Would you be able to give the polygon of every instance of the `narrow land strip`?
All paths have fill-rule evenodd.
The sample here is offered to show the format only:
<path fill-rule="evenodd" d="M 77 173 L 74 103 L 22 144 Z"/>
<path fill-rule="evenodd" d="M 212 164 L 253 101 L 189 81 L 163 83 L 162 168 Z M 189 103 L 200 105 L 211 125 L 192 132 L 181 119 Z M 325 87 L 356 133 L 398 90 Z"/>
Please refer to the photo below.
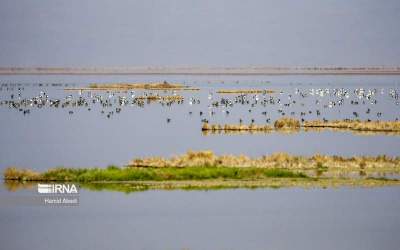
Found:
<path fill-rule="evenodd" d="M 364 67 L 362 66 L 354 67 L 276 67 L 256 66 L 258 67 L 0 67 L 0 75 L 87 75 L 172 75 L 400 75 L 400 66 L 386 67 Z"/>

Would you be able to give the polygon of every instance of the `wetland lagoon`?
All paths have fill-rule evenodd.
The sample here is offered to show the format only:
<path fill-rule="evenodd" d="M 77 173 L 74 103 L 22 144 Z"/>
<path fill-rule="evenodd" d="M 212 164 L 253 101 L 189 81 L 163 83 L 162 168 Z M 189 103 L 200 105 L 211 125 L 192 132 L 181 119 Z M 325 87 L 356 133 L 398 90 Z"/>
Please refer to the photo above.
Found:
<path fill-rule="evenodd" d="M 110 249 L 130 246 L 135 249 L 396 249 L 400 244 L 397 234 L 400 229 L 400 135 L 399 131 L 400 109 L 400 76 L 325 75 L 305 76 L 142 75 L 73 76 L 69 75 L 9 75 L 0 77 L 0 136 L 2 140 L 0 164 L 3 180 L 0 190 L 1 240 L 5 249 L 70 249 L 71 243 L 77 249 Z M 38 184 L 73 183 L 79 185 L 79 205 L 54 207 L 37 204 L 31 199 L 38 194 Z"/>

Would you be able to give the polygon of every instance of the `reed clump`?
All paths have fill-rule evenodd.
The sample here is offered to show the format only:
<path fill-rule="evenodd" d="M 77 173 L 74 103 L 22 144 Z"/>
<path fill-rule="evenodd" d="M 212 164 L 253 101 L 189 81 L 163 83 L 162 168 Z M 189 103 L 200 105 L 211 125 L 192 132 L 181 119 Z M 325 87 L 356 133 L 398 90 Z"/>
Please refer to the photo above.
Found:
<path fill-rule="evenodd" d="M 217 90 L 217 93 L 222 94 L 271 94 L 276 92 L 274 90 L 270 90 L 254 89 L 220 89 L 222 90 Z"/>
<path fill-rule="evenodd" d="M 371 121 L 349 120 L 339 120 L 327 121 L 319 120 L 305 121 L 302 123 L 296 119 L 288 117 L 283 117 L 283 118 L 276 120 L 273 127 L 266 125 L 257 125 L 253 124 L 247 125 L 240 124 L 236 125 L 232 124 L 226 124 L 224 125 L 203 123 L 202 131 L 263 131 L 279 130 L 284 131 L 295 131 L 303 128 L 307 131 L 311 131 L 327 129 L 336 131 L 345 130 L 351 130 L 358 133 L 365 133 L 366 135 L 376 133 L 381 133 L 389 135 L 398 135 L 400 132 L 400 121 Z"/>
<path fill-rule="evenodd" d="M 149 95 L 144 95 L 136 97 L 135 96 L 135 100 L 139 100 L 139 101 L 143 100 L 156 101 L 160 100 L 163 101 L 183 101 L 184 99 L 184 97 L 180 95 L 160 96 L 162 95 L 154 94 L 156 95 L 153 94 Z"/>
<path fill-rule="evenodd" d="M 223 135 L 235 135 L 262 134 L 270 134 L 276 130 L 270 129 L 272 130 L 261 130 L 263 131 L 257 130 L 209 130 L 205 129 L 207 130 L 202 130 L 202 135 L 206 136 Z M 296 131 L 290 130 L 292 131 L 285 130 L 283 131 L 278 131 L 279 133 L 288 134 L 294 133 L 298 131 Z"/>
<path fill-rule="evenodd" d="M 274 129 L 271 126 L 267 125 L 256 125 L 252 124 L 248 125 L 241 124 L 237 125 L 231 125 L 227 124 L 223 125 L 213 124 L 203 123 L 202 128 L 203 131 L 270 131 Z"/>
<path fill-rule="evenodd" d="M 284 117 L 280 119 L 279 119 L 274 122 L 274 128 L 277 129 L 299 129 L 301 126 L 301 124 L 299 120 L 292 118 L 288 117 Z"/>
<path fill-rule="evenodd" d="M 348 157 L 324 155 L 317 154 L 311 157 L 290 155 L 286 153 L 276 153 L 256 158 L 252 158 L 244 155 L 225 155 L 217 156 L 211 151 L 201 151 L 197 152 L 189 151 L 185 154 L 168 158 L 159 157 L 137 158 L 128 163 L 130 167 L 143 167 L 162 168 L 175 167 L 179 168 L 186 167 L 204 166 L 223 167 L 233 167 L 244 168 L 248 167 L 265 168 L 274 168 L 298 170 L 303 170 L 320 168 L 322 163 L 324 168 L 347 169 L 359 169 L 361 165 L 365 169 L 396 169 L 400 170 L 400 157 L 390 157 L 385 155 L 375 156 L 360 156 Z"/>
<path fill-rule="evenodd" d="M 252 123 L 250 125 L 240 124 L 226 124 L 222 125 L 218 124 L 213 124 L 203 123 L 202 127 L 202 131 L 253 131 L 266 132 L 271 131 L 275 129 L 278 130 L 296 130 L 300 129 L 301 125 L 300 121 L 297 120 L 292 118 L 285 117 L 277 120 L 274 123 L 274 127 L 271 126 L 266 124 L 267 125 L 256 125 Z"/>
<path fill-rule="evenodd" d="M 302 126 L 306 128 L 325 128 L 342 129 L 346 129 L 358 131 L 365 131 L 388 132 L 400 132 L 400 121 L 372 121 L 350 120 L 340 120 L 326 121 L 315 120 L 311 121 L 305 121 Z"/>
<path fill-rule="evenodd" d="M 33 180 L 38 180 L 42 177 L 41 176 L 39 173 L 32 170 L 26 169 L 19 169 L 15 167 L 10 167 L 6 169 L 3 174 L 4 175 L 4 179 L 9 180 L 16 180 L 20 181 Z"/>
<path fill-rule="evenodd" d="M 181 89 L 186 87 L 182 84 L 178 83 L 170 83 L 163 81 L 165 82 L 145 83 L 109 83 L 99 84 L 93 83 L 89 85 L 89 88 L 96 89 L 144 89 L 153 90 L 157 89 L 162 90 L 167 89 L 165 90 L 176 89 Z"/>

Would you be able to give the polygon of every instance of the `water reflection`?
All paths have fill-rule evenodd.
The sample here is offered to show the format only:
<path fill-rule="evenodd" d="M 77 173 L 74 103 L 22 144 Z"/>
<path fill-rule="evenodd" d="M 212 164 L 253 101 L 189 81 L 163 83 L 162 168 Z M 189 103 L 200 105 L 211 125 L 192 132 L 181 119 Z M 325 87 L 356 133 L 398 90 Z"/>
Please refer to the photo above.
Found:
<path fill-rule="evenodd" d="M 313 188 L 325 188 L 352 187 L 371 187 L 400 186 L 400 175 L 398 171 L 381 173 L 362 170 L 358 171 L 349 171 L 345 172 L 339 171 L 328 171 L 321 169 L 304 171 L 311 179 L 274 178 L 259 180 L 203 180 L 195 181 L 191 180 L 187 181 L 138 181 L 116 182 L 101 182 L 79 183 L 76 185 L 85 190 L 98 192 L 100 191 L 130 193 L 141 192 L 151 190 L 201 190 L 206 191 L 210 190 L 231 189 L 260 189 L 265 188 L 269 189 L 284 188 L 302 188 L 306 189 Z M 11 181 L 8 180 L 3 182 L 5 189 L 10 192 L 17 192 L 25 190 L 36 191 L 38 182 L 33 182 Z M 39 182 L 42 184 L 46 182 Z"/>

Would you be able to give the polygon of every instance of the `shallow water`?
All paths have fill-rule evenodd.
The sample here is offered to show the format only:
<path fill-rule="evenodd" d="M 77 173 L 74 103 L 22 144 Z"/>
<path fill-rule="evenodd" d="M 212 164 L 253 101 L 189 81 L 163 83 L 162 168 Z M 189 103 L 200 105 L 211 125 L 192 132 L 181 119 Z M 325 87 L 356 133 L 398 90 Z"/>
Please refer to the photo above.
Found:
<path fill-rule="evenodd" d="M 184 104 L 162 105 L 158 103 L 146 104 L 142 107 L 131 105 L 119 106 L 118 97 L 123 96 L 130 100 L 132 93 L 109 93 L 100 91 L 94 92 L 83 92 L 81 96 L 91 101 L 90 95 L 98 95 L 112 103 L 112 107 L 103 107 L 98 103 L 89 103 L 89 107 L 76 107 L 56 108 L 46 105 L 41 108 L 24 106 L 23 110 L 30 109 L 30 113 L 24 115 L 22 111 L 4 104 L 0 106 L 0 136 L 3 141 L 0 152 L 0 169 L 13 165 L 41 170 L 56 166 L 73 166 L 78 167 L 105 166 L 111 164 L 123 165 L 134 157 L 151 156 L 169 156 L 186 152 L 188 149 L 199 150 L 211 149 L 217 153 L 246 154 L 252 156 L 257 156 L 283 151 L 295 154 L 311 155 L 316 153 L 346 155 L 371 155 L 384 154 L 397 156 L 400 148 L 400 136 L 390 136 L 378 134 L 366 136 L 356 135 L 350 132 L 302 132 L 291 134 L 278 133 L 204 136 L 201 132 L 201 119 L 207 119 L 211 123 L 239 123 L 239 118 L 247 125 L 254 119 L 254 124 L 265 124 L 267 118 L 272 122 L 283 115 L 277 111 L 281 109 L 286 116 L 309 119 L 355 119 L 353 112 L 357 112 L 358 119 L 385 120 L 393 120 L 400 117 L 399 100 L 393 97 L 393 91 L 399 93 L 400 76 L 189 76 L 1 76 L 0 101 L 12 100 L 17 101 L 19 92 L 22 99 L 35 97 L 45 93 L 49 99 L 59 99 L 63 102 L 68 95 L 74 100 L 80 97 L 78 91 L 64 91 L 64 87 L 73 87 L 86 86 L 90 83 L 160 81 L 181 82 L 194 87 L 199 87 L 202 91 L 183 91 L 177 93 L 185 96 Z M 214 93 L 219 89 L 231 89 L 242 88 L 272 89 L 278 93 L 264 96 L 260 93 L 258 103 L 251 107 L 255 100 L 255 95 L 248 95 L 249 104 L 235 104 L 231 107 L 209 107 L 213 101 L 220 101 L 222 96 L 233 100 L 237 95 L 221 95 Z M 375 91 L 371 99 L 361 98 L 353 91 L 361 88 L 367 91 Z M 332 95 L 335 89 L 342 89 L 348 92 L 349 97 Z M 274 100 L 274 104 L 269 103 L 264 106 L 260 104 L 262 98 Z M 331 101 L 337 103 L 340 99 L 344 99 L 343 105 L 329 106 Z M 189 104 L 192 97 L 200 100 L 200 104 Z M 137 90 L 134 94 L 138 96 L 150 91 Z M 325 90 L 323 96 L 317 95 L 317 89 Z M 115 109 L 121 107 L 121 112 L 117 114 Z M 300 116 L 300 112 L 306 112 L 306 116 Z M 304 93 L 307 97 L 301 97 L 300 93 Z M 322 115 L 317 116 L 317 108 Z M 350 104 L 357 101 L 358 105 Z M 376 104 L 370 104 L 376 99 Z M 379 118 L 376 113 L 382 113 Z M 310 94 L 313 88 L 314 95 Z M 283 105 L 290 103 L 289 107 Z"/>
<path fill-rule="evenodd" d="M 277 109 L 282 109 L 287 115 L 302 119 L 298 112 L 313 111 L 303 117 L 307 119 L 338 119 L 351 118 L 356 111 L 360 119 L 393 120 L 400 117 L 399 107 L 389 90 L 399 91 L 400 76 L 287 76 L 272 77 L 260 76 L 1 76 L 0 101 L 10 100 L 12 93 L 15 101 L 21 92 L 21 99 L 47 94 L 50 99 L 80 98 L 78 92 L 64 91 L 64 87 L 86 86 L 93 82 L 123 82 L 158 81 L 181 82 L 203 89 L 198 92 L 181 92 L 186 97 L 183 104 L 162 105 L 158 103 L 146 104 L 142 107 L 135 105 L 120 106 L 114 102 L 120 96 L 130 97 L 131 93 L 116 93 L 110 98 L 111 93 L 101 92 L 91 93 L 111 101 L 112 107 L 102 107 L 97 103 L 81 107 L 23 107 L 31 110 L 28 115 L 3 103 L 0 107 L 0 137 L 2 141 L 0 153 L 0 169 L 13 165 L 41 170 L 60 165 L 81 167 L 104 166 L 111 164 L 125 164 L 134 157 L 161 155 L 166 156 L 183 153 L 189 149 L 198 150 L 210 149 L 218 153 L 245 154 L 255 156 L 283 151 L 295 154 L 310 155 L 315 153 L 349 155 L 371 155 L 384 154 L 399 156 L 400 136 L 376 135 L 363 136 L 348 132 L 301 132 L 290 134 L 277 133 L 204 136 L 201 132 L 201 119 L 207 119 L 212 123 L 238 123 L 240 118 L 247 124 L 254 118 L 256 124 L 264 124 L 269 117 L 272 122 L 283 115 Z M 400 189 L 396 187 L 374 188 L 305 189 L 299 188 L 265 189 L 232 189 L 213 191 L 148 191 L 125 194 L 117 192 L 80 190 L 80 205 L 72 207 L 52 207 L 12 203 L 16 198 L 23 201 L 37 195 L 35 183 L 31 189 L 11 191 L 3 183 L 0 187 L 0 240 L 3 249 L 116 249 L 129 247 L 135 249 L 397 249 L 400 241 L 397 235 L 400 229 Z M 266 96 L 281 100 L 281 104 L 253 105 L 255 96 L 249 94 L 250 104 L 235 104 L 231 107 L 208 107 L 214 101 L 220 101 L 221 97 L 215 91 L 224 88 L 255 88 L 276 90 L 276 94 Z M 372 99 L 378 103 L 352 105 L 349 101 L 360 101 L 354 89 L 377 90 Z M 331 95 L 333 90 L 342 88 L 349 92 L 349 96 L 340 107 L 324 108 L 331 101 L 337 102 L 339 98 Z M 323 97 L 310 94 L 311 89 L 330 89 Z M 200 99 L 200 104 L 189 105 L 190 97 Z M 296 94 L 296 89 L 308 96 L 303 98 Z M 285 106 L 290 100 L 298 103 Z M 88 92 L 83 92 L 82 97 L 88 98 Z M 135 91 L 135 95 L 141 95 L 144 91 Z M 320 116 L 315 115 L 317 109 L 321 111 Z M 237 95 L 228 95 L 231 100 Z M 122 108 L 117 114 L 115 108 Z M 366 114 L 368 107 L 372 112 Z M 107 118 L 111 111 L 115 112 Z"/>
<path fill-rule="evenodd" d="M 211 191 L 149 191 L 126 194 L 114 192 L 96 192 L 81 190 L 79 206 L 69 207 L 28 206 L 5 204 L 4 199 L 11 197 L 36 195 L 36 189 L 11 192 L 1 187 L 0 192 L 0 229 L 0 241 L 3 249 L 11 250 L 18 249 L 120 249 L 128 247 L 135 249 L 354 249 L 397 249 L 400 242 L 398 235 L 400 228 L 400 218 L 398 214 L 400 207 L 400 191 L 399 187 L 373 188 L 306 189 L 294 188 L 270 189 L 242 189 Z"/>

